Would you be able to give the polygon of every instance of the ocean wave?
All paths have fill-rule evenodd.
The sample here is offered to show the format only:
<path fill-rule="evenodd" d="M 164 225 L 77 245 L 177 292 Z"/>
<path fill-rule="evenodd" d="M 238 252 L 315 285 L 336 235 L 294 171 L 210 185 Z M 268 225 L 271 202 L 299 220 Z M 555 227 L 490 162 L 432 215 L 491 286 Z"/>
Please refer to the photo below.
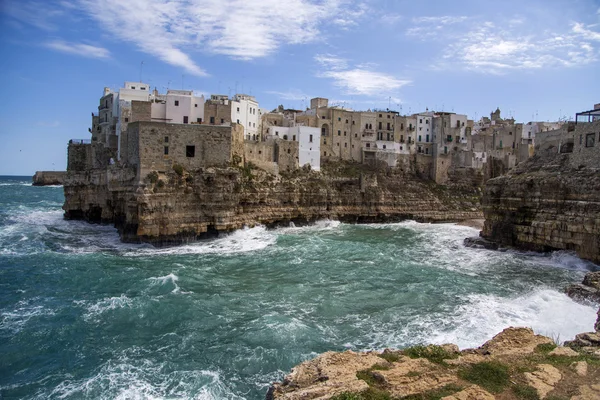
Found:
<path fill-rule="evenodd" d="M 173 273 L 171 273 L 165 276 L 155 277 L 151 277 L 147 279 L 151 282 L 151 286 L 158 286 L 161 290 L 164 286 L 168 291 L 172 286 L 172 290 L 170 290 L 170 293 L 177 294 L 189 294 L 193 292 L 182 291 L 180 287 L 177 283 L 179 281 L 179 277 Z"/>
<path fill-rule="evenodd" d="M 234 231 L 230 233 L 220 235 L 218 238 L 199 241 L 188 244 L 178 246 L 162 248 L 152 248 L 130 249 L 136 251 L 127 251 L 122 254 L 126 256 L 139 257 L 158 255 L 220 254 L 242 253 L 262 250 L 276 243 L 278 237 L 274 233 L 268 230 L 263 226 L 257 226 L 252 228 L 246 228 Z"/>
<path fill-rule="evenodd" d="M 133 304 L 133 300 L 124 294 L 120 295 L 122 296 L 116 297 L 105 298 L 90 305 L 85 307 L 87 311 L 83 315 L 84 320 L 88 321 L 108 311 L 127 308 L 132 308 Z M 84 301 L 75 301 L 76 304 L 85 306 L 86 302 Z"/>
<path fill-rule="evenodd" d="M 596 309 L 590 306 L 580 304 L 575 302 L 563 293 L 549 289 L 538 289 L 525 295 L 507 298 L 491 295 L 473 294 L 466 296 L 466 304 L 461 306 L 443 323 L 427 318 L 425 325 L 429 325 L 429 341 L 435 343 L 457 343 L 461 348 L 478 346 L 508 326 L 521 327 L 531 327 L 536 333 L 555 338 L 559 336 L 561 341 L 573 339 L 577 333 L 588 331 L 592 329 L 596 318 Z M 435 328 L 438 324 L 443 325 L 444 329 Z"/>
<path fill-rule="evenodd" d="M 5 309 L 0 312 L 0 330 L 6 330 L 15 334 L 21 331 L 26 324 L 31 320 L 43 316 L 52 316 L 56 314 L 55 310 L 46 307 L 42 305 L 34 304 L 38 302 L 39 298 L 33 298 L 31 299 L 19 301 L 16 305 L 16 308 L 10 309 L 11 308 Z"/>

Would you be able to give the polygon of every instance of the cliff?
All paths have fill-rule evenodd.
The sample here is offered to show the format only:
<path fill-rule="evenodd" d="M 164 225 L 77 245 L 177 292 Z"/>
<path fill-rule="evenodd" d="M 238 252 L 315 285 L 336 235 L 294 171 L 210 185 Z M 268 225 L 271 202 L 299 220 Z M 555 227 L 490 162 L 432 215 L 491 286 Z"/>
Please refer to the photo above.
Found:
<path fill-rule="evenodd" d="M 529 328 L 508 328 L 477 349 L 459 350 L 457 346 L 450 344 L 439 346 L 417 346 L 401 350 L 389 350 L 358 353 L 350 351 L 341 353 L 327 352 L 292 369 L 282 382 L 273 384 L 267 394 L 267 400 L 330 399 L 334 400 L 403 399 L 483 400 L 504 399 L 542 399 L 546 398 L 580 400 L 600 399 L 600 351 L 597 346 L 581 348 L 557 347 L 550 338 L 535 334 Z"/>
<path fill-rule="evenodd" d="M 32 179 L 33 183 L 31 184 L 34 186 L 59 185 L 63 184 L 66 173 L 65 171 L 36 171 L 36 172 Z"/>
<path fill-rule="evenodd" d="M 325 164 L 321 173 L 302 169 L 289 174 L 272 175 L 252 166 L 223 168 L 200 168 L 189 172 L 177 164 L 164 174 L 153 171 L 142 177 L 137 177 L 135 169 L 112 165 L 106 168 L 83 171 L 69 171 L 64 184 L 65 198 L 64 210 L 66 219 L 83 219 L 92 222 L 114 223 L 124 241 L 141 241 L 159 244 L 178 243 L 217 233 L 260 224 L 270 225 L 308 222 L 320 219 L 334 219 L 349 222 L 388 222 L 409 219 L 434 222 L 453 221 L 481 218 L 480 191 L 475 185 L 476 177 L 460 180 L 460 184 L 441 186 L 406 173 L 385 168 L 381 169 L 353 163 Z"/>
<path fill-rule="evenodd" d="M 485 238 L 507 246 L 536 251 L 573 250 L 582 258 L 600 263 L 600 165 L 592 163 L 592 166 L 576 166 L 573 162 L 573 155 L 541 152 L 525 162 L 521 163 L 504 175 L 487 181 L 482 202 L 485 219 L 485 224 L 481 235 Z"/>

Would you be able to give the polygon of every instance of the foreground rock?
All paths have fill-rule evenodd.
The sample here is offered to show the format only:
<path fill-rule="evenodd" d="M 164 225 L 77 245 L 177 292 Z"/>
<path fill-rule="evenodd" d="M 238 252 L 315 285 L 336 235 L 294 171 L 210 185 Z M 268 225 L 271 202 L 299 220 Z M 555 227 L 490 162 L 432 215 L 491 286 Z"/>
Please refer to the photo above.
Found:
<path fill-rule="evenodd" d="M 63 185 L 66 174 L 66 171 L 36 171 L 36 172 L 32 179 L 32 185 L 35 186 L 62 185 Z"/>
<path fill-rule="evenodd" d="M 112 165 L 104 169 L 69 171 L 64 185 L 65 201 L 63 208 L 67 219 L 81 219 L 93 222 L 115 223 L 124 241 L 141 241 L 159 244 L 178 243 L 258 224 L 273 225 L 305 224 L 320 219 L 332 219 L 354 223 L 395 222 L 410 219 L 425 222 L 456 221 L 481 218 L 479 188 L 458 183 L 441 186 L 418 178 L 414 174 L 375 168 L 360 164 L 336 164 L 324 165 L 322 173 L 300 170 L 293 173 L 276 176 L 252 167 L 208 168 L 188 171 L 183 168 L 160 173 L 153 171 L 144 177 L 137 176 L 135 168 Z"/>
<path fill-rule="evenodd" d="M 371 352 L 361 353 L 347 351 L 342 353 L 328 352 L 297 366 L 282 382 L 273 384 L 267 395 L 267 400 L 284 399 L 288 400 L 313 399 L 412 399 L 477 400 L 537 398 L 592 399 L 591 395 L 596 395 L 600 378 L 600 356 L 562 347 L 556 347 L 550 338 L 534 334 L 529 328 L 508 328 L 477 349 L 460 350 L 454 345 L 432 346 L 419 346 L 398 351 Z"/>

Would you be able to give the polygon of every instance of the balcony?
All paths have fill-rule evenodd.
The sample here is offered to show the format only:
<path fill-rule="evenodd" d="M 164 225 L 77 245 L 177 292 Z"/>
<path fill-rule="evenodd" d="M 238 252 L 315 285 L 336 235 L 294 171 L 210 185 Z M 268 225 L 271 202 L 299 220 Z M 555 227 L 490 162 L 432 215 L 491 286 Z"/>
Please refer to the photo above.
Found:
<path fill-rule="evenodd" d="M 375 134 L 375 130 L 371 129 L 364 129 L 364 134 L 369 135 L 373 135 Z"/>
<path fill-rule="evenodd" d="M 100 105 L 99 107 L 98 105 L 98 110 L 100 111 L 109 109 L 110 108 L 106 105 Z"/>

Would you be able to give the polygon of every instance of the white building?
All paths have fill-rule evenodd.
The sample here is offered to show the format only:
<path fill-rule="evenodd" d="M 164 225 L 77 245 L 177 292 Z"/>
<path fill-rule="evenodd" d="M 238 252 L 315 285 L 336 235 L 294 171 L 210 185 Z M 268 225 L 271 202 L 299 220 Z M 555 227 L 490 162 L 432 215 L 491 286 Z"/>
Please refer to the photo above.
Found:
<path fill-rule="evenodd" d="M 121 133 L 127 129 L 128 118 L 124 115 L 130 115 L 131 107 L 131 101 L 149 101 L 150 97 L 150 89 L 148 84 L 140 82 L 125 82 L 124 87 L 119 89 L 118 93 L 114 93 L 114 100 L 113 115 L 116 119 L 115 130 L 117 136 L 118 150 L 117 158 L 120 159 L 121 145 Z"/>
<path fill-rule="evenodd" d="M 151 120 L 161 122 L 187 124 L 202 124 L 204 117 L 204 106 L 205 100 L 203 95 L 196 97 L 193 91 L 185 90 L 168 90 L 166 95 L 160 95 L 155 92 L 151 110 Z"/>
<path fill-rule="evenodd" d="M 252 96 L 241 94 L 236 94 L 231 100 L 231 121 L 239 124 L 243 126 L 247 141 L 249 140 L 254 136 L 255 138 L 260 127 L 261 113 L 257 100 Z"/>
<path fill-rule="evenodd" d="M 321 131 L 319 128 L 296 125 L 291 127 L 272 126 L 270 132 L 266 138 L 269 139 L 292 141 L 298 142 L 298 165 L 301 167 L 307 164 L 310 164 L 312 170 L 320 171 L 320 155 Z"/>

